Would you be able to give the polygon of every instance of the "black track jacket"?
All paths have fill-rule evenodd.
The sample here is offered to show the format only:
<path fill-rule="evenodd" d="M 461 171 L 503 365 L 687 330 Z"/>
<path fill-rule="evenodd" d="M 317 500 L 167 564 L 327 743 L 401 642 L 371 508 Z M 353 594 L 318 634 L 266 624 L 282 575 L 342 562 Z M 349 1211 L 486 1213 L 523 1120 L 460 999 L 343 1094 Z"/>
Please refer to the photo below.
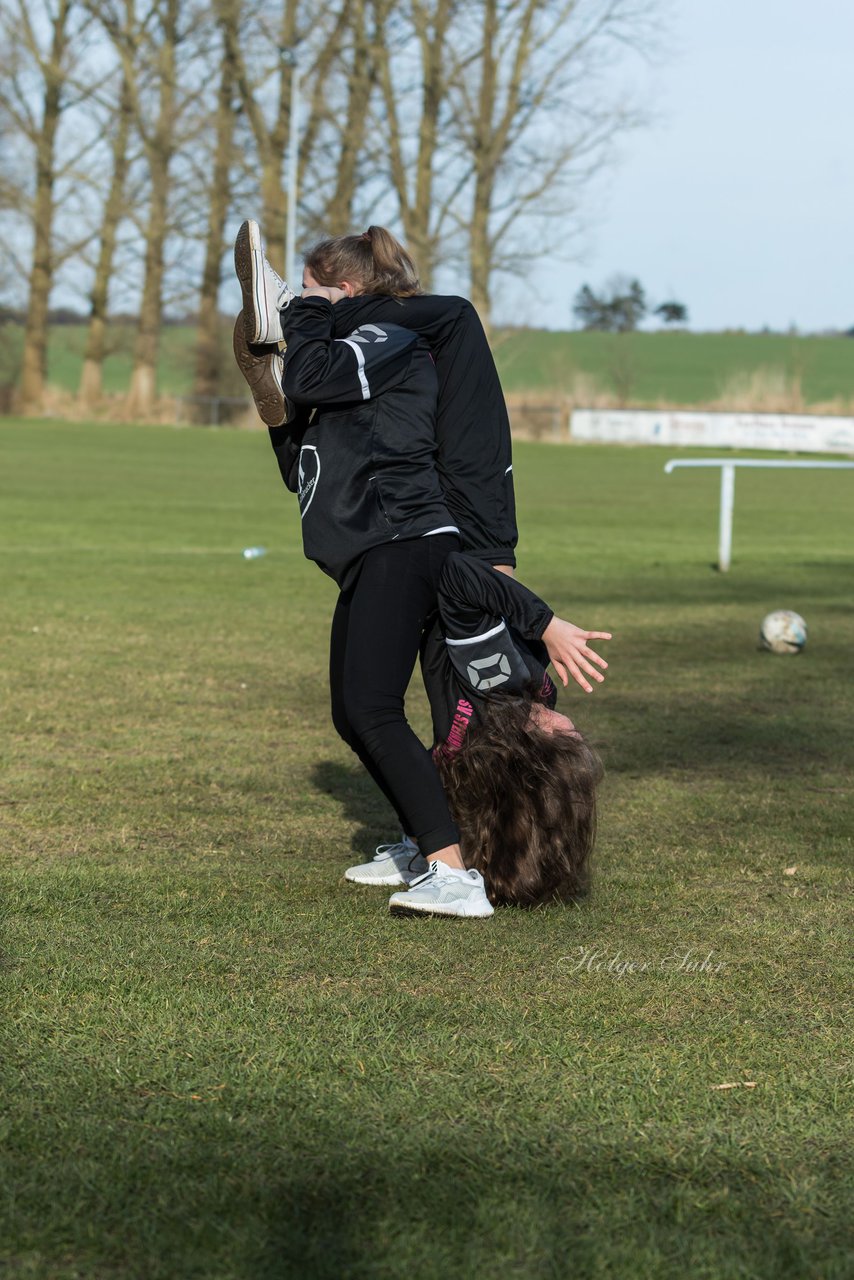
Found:
<path fill-rule="evenodd" d="M 338 338 L 367 323 L 394 324 L 410 329 L 426 340 L 434 356 L 438 375 L 438 407 L 436 430 L 440 482 L 452 516 L 461 533 L 463 551 L 490 563 L 514 565 L 518 536 L 515 513 L 510 426 L 502 388 L 482 325 L 473 304 L 461 297 L 426 295 L 403 299 L 370 295 L 340 301 L 333 307 L 334 333 Z"/>
<path fill-rule="evenodd" d="M 281 316 L 286 344 L 283 383 L 285 396 L 302 409 L 317 409 L 309 424 L 304 413 L 285 427 L 270 430 L 285 483 L 298 494 L 305 554 L 345 588 L 361 556 L 373 546 L 440 532 L 459 532 L 446 504 L 437 473 L 435 424 L 437 381 L 434 362 L 425 343 L 413 332 L 392 324 L 362 323 L 337 340 L 333 338 L 333 304 L 321 297 L 294 300 Z"/>
<path fill-rule="evenodd" d="M 490 697 L 505 694 L 518 695 L 535 688 L 549 706 L 554 706 L 557 692 L 546 670 L 550 658 L 541 637 L 554 615 L 552 610 L 528 588 L 469 555 L 452 552 L 443 565 L 438 601 L 438 617 L 424 635 L 421 658 L 422 672 L 431 707 L 435 743 L 452 752 L 460 747 L 469 722 L 478 717 L 478 705 Z"/>

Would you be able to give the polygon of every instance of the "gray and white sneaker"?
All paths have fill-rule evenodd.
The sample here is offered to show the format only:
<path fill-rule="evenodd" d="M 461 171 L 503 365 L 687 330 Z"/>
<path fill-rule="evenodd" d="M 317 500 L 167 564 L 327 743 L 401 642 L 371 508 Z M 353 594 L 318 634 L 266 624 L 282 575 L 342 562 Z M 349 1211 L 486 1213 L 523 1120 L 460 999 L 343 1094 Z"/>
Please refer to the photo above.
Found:
<path fill-rule="evenodd" d="M 297 295 L 278 274 L 265 257 L 258 222 L 248 219 L 241 226 L 235 239 L 234 252 L 235 269 L 243 294 L 243 312 L 246 328 L 246 341 L 251 344 L 270 344 L 283 342 L 280 314 Z"/>
<path fill-rule="evenodd" d="M 275 427 L 288 422 L 294 415 L 293 407 L 284 394 L 282 387 L 284 358 L 276 345 L 250 346 L 245 337 L 244 315 L 241 311 L 236 320 L 233 335 L 233 348 L 236 361 L 250 388 L 259 415 L 268 426 Z"/>
<path fill-rule="evenodd" d="M 345 879 L 354 883 L 383 886 L 409 885 L 426 872 L 428 864 L 419 852 L 417 844 L 404 835 L 399 842 L 379 845 L 372 861 L 348 868 L 344 873 Z"/>
<path fill-rule="evenodd" d="M 451 867 L 435 859 L 425 874 L 413 882 L 408 891 L 393 894 L 389 901 L 390 913 L 397 915 L 418 915 L 427 914 L 447 916 L 484 918 L 493 915 L 494 909 L 487 896 L 482 875 L 474 869 L 463 870 Z"/>

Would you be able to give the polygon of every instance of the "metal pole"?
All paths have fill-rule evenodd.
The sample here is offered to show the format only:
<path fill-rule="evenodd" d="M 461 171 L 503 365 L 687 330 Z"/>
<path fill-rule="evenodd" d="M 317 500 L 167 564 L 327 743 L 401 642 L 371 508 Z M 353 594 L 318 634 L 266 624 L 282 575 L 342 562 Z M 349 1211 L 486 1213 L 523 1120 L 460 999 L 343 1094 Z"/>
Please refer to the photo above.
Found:
<path fill-rule="evenodd" d="M 718 569 L 722 572 L 727 572 L 730 566 L 734 496 L 735 468 L 731 463 L 721 467 L 721 479 L 719 529 L 719 546 Z"/>
<path fill-rule="evenodd" d="M 740 459 L 702 458 L 698 459 L 669 459 L 664 468 L 665 474 L 671 474 L 676 468 L 721 467 L 721 486 L 719 524 L 719 548 L 718 569 L 722 572 L 727 572 L 730 566 L 734 496 L 735 469 L 739 467 L 785 469 L 854 469 L 854 461 Z"/>
<path fill-rule="evenodd" d="M 291 81 L 288 156 L 288 189 L 284 275 L 286 280 L 293 279 L 292 273 L 296 264 L 296 217 L 298 194 L 298 126 L 299 100 L 299 67 L 295 51 L 287 48 L 282 52 L 286 63 L 291 69 Z"/>

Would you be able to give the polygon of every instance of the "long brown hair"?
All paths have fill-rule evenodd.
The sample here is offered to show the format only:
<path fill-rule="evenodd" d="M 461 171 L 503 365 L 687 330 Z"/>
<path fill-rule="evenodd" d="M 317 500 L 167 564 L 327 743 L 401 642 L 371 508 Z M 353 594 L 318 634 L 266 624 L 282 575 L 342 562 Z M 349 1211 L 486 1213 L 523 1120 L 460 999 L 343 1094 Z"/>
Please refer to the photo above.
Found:
<path fill-rule="evenodd" d="M 567 900 L 583 895 L 589 886 L 589 861 L 596 834 L 596 789 L 604 773 L 600 758 L 578 733 L 548 733 L 530 722 L 531 699 L 495 699 L 487 701 L 481 723 L 471 726 L 459 751 L 452 755 L 437 751 L 435 757 L 452 812 L 460 829 L 464 862 L 482 873 L 491 902 L 532 907 L 554 899 Z"/>
<path fill-rule="evenodd" d="M 372 226 L 362 235 L 342 236 L 321 241 L 312 248 L 305 257 L 305 265 L 319 285 L 336 286 L 342 281 L 350 281 L 358 284 L 364 293 L 408 297 L 422 293 L 415 264 L 403 245 L 384 227 Z"/>

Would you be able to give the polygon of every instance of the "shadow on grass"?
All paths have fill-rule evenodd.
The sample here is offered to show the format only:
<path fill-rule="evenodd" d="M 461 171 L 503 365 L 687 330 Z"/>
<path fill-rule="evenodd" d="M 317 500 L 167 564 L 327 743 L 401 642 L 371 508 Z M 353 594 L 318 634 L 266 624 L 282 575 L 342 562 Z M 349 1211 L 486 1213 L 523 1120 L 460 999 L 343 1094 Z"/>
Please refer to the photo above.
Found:
<path fill-rule="evenodd" d="M 397 839 L 398 819 L 365 770 L 357 762 L 350 768 L 335 761 L 321 761 L 312 768 L 311 781 L 318 790 L 329 795 L 341 805 L 343 818 L 350 823 L 357 824 L 351 839 L 351 847 L 354 852 L 366 853 L 380 842 Z"/>
<path fill-rule="evenodd" d="M 608 611 L 616 608 L 673 610 L 681 608 L 740 607 L 756 609 L 756 632 L 764 612 L 773 608 L 793 608 L 803 613 L 809 625 L 816 612 L 822 615 L 845 614 L 849 608 L 846 586 L 851 574 L 850 562 L 811 560 L 792 561 L 784 566 L 736 562 L 728 573 L 722 574 L 709 559 L 698 559 L 695 565 L 680 564 L 672 569 L 666 564 L 651 558 L 629 578 L 611 574 L 596 581 L 589 579 L 575 585 L 564 576 L 542 573 L 536 577 L 536 592 L 555 607 L 567 599 L 572 603 L 572 591 L 583 594 L 588 610 L 594 610 L 596 626 L 609 622 Z M 691 623 L 690 618 L 680 618 L 680 630 Z"/>
<path fill-rule="evenodd" d="M 665 687 L 653 693 L 632 692 L 624 696 L 615 710 L 608 746 L 608 768 L 634 776 L 646 776 L 679 771 L 696 771 L 698 775 L 730 777 L 739 782 L 802 778 L 820 779 L 822 773 L 842 774 L 854 768 L 854 745 L 847 708 L 842 700 L 834 700 L 833 689 L 808 687 L 799 679 L 798 659 L 779 659 L 791 663 L 787 670 L 794 676 L 787 691 L 752 682 L 721 692 L 670 691 Z"/>
<path fill-rule="evenodd" d="M 234 1127 L 185 1125 L 165 1147 L 153 1133 L 147 1144 L 97 1165 L 78 1152 L 63 1174 L 66 1213 L 52 1208 L 35 1227 L 22 1203 L 18 1223 L 30 1247 L 40 1237 L 39 1270 L 14 1272 L 38 1277 L 119 1275 L 149 1280 L 215 1276 L 223 1280 L 378 1280 L 489 1277 L 620 1277 L 682 1280 L 687 1275 L 779 1280 L 783 1275 L 843 1280 L 849 1227 L 845 1205 L 843 1151 L 792 1141 L 787 1159 L 763 1145 L 756 1132 L 705 1134 L 702 1155 L 688 1133 L 673 1152 L 674 1133 L 662 1133 L 646 1142 L 608 1137 L 593 1125 L 590 1145 L 559 1123 L 535 1122 L 499 1131 L 467 1123 L 458 1110 L 444 1117 L 423 1100 L 396 1124 L 357 1117 L 360 1089 L 356 1086 L 348 1115 L 340 1106 L 294 1114 L 286 1099 L 261 1130 L 257 1114 Z"/>
<path fill-rule="evenodd" d="M 270 1201 L 270 1239 L 253 1275 L 278 1280 L 337 1280 L 341 1277 L 378 1277 L 563 1276 L 682 1277 L 687 1274 L 778 1279 L 782 1275 L 843 1277 L 849 1228 L 840 1198 L 831 1211 L 821 1202 L 829 1189 L 828 1169 L 817 1159 L 798 1171 L 810 1188 L 801 1204 L 789 1170 L 720 1150 L 708 1152 L 703 1162 L 614 1145 L 581 1150 L 556 1131 L 529 1132 L 514 1144 L 449 1120 L 445 1137 L 398 1136 L 370 1158 L 347 1147 L 343 1132 L 341 1148 L 325 1153 L 326 1167 L 280 1188 L 278 1206 Z"/>

